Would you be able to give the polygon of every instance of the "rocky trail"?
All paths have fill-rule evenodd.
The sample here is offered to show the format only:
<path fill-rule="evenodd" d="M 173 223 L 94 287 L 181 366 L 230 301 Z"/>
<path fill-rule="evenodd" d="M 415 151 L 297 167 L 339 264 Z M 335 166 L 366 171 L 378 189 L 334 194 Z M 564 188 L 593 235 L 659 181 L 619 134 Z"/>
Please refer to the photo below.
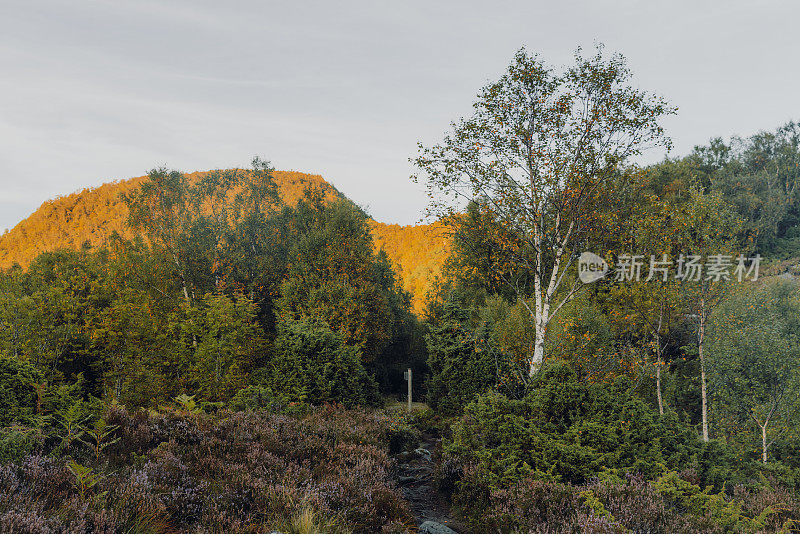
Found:
<path fill-rule="evenodd" d="M 404 496 L 411 506 L 412 511 L 419 527 L 419 532 L 425 534 L 469 534 L 468 530 L 453 518 L 446 496 L 437 491 L 434 476 L 436 465 L 441 456 L 441 438 L 435 433 L 424 433 L 416 450 L 399 453 L 396 457 L 398 465 L 398 484 Z"/>

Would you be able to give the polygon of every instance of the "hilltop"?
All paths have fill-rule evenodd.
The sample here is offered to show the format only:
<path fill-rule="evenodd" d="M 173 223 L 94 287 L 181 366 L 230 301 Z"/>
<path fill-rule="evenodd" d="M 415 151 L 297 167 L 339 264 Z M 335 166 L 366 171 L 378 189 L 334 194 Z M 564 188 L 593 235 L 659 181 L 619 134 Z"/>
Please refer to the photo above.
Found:
<path fill-rule="evenodd" d="M 141 176 L 112 182 L 46 201 L 32 214 L 0 237 L 0 269 L 6 269 L 16 264 L 25 267 L 40 253 L 61 248 L 77 249 L 87 242 L 93 246 L 100 246 L 114 231 L 126 237 L 132 236 L 125 223 L 129 211 L 119 195 L 139 187 L 145 177 Z M 376 249 L 383 249 L 392 261 L 405 289 L 411 293 L 415 312 L 419 312 L 423 309 L 425 295 L 433 278 L 438 274 L 449 249 L 441 227 L 437 223 L 404 226 L 369 220 Z M 344 196 L 320 176 L 298 172 L 276 171 L 274 177 L 284 202 L 289 205 L 295 205 L 307 187 L 318 188 L 328 197 Z M 205 173 L 197 172 L 187 176 L 198 177 Z"/>

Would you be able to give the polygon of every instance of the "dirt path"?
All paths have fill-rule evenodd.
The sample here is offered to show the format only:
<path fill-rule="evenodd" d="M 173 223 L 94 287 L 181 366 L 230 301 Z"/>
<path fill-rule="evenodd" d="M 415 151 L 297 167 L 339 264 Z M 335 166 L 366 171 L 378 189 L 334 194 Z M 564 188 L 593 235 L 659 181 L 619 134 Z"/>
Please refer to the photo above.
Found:
<path fill-rule="evenodd" d="M 396 458 L 399 465 L 398 484 L 404 496 L 410 504 L 418 526 L 427 521 L 433 521 L 449 527 L 459 533 L 466 534 L 470 532 L 454 518 L 446 497 L 437 491 L 434 477 L 435 467 L 441 456 L 441 440 L 437 434 L 425 433 L 415 451 L 408 451 L 398 454 Z"/>

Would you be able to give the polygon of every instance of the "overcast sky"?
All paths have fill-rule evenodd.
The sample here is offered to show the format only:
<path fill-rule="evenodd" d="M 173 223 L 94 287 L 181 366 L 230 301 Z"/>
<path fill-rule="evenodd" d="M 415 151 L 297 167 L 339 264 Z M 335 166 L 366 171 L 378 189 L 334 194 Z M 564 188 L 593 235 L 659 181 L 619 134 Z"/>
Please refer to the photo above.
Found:
<path fill-rule="evenodd" d="M 679 108 L 679 115 L 664 122 L 674 143 L 673 155 L 681 155 L 714 136 L 746 135 L 799 118 L 800 3 L 793 1 L 554 1 L 419 2 L 408 0 L 389 2 L 158 1 L 0 0 L 0 230 L 14 226 L 47 199 L 115 179 L 141 175 L 159 164 L 187 171 L 248 165 L 254 154 L 270 159 L 278 169 L 319 173 L 381 221 L 411 224 L 421 218 L 426 199 L 420 186 L 410 183 L 408 158 L 416 155 L 416 141 L 437 142 L 452 120 L 468 114 L 478 88 L 498 77 L 521 45 L 559 66 L 568 63 L 576 46 L 592 47 L 597 40 L 626 56 L 640 87 L 658 92 Z"/>

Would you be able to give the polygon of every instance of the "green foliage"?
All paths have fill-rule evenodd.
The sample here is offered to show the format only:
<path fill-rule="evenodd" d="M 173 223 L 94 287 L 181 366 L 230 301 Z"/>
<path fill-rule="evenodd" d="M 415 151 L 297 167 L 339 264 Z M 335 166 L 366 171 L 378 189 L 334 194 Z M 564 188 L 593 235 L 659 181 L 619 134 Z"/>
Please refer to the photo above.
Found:
<path fill-rule="evenodd" d="M 279 397 L 291 402 L 308 402 L 316 404 L 328 402 L 340 403 L 346 406 L 373 404 L 378 402 L 377 384 L 364 367 L 359 349 L 346 344 L 339 333 L 333 331 L 324 324 L 292 321 L 288 321 L 282 324 L 275 342 L 274 356 L 270 366 L 269 386 Z"/>
<path fill-rule="evenodd" d="M 665 465 L 675 468 L 688 464 L 701 448 L 694 432 L 669 413 L 661 417 L 630 391 L 630 385 L 621 379 L 610 387 L 584 382 L 568 365 L 560 364 L 544 370 L 535 379 L 530 393 L 523 400 L 513 400 L 493 392 L 481 396 L 467 407 L 463 417 L 453 425 L 453 442 L 447 447 L 448 454 L 466 465 L 474 465 L 490 487 L 503 487 L 524 476 L 532 476 L 542 480 L 585 481 L 608 468 L 654 476 Z"/>
<path fill-rule="evenodd" d="M 185 320 L 179 309 L 164 311 L 157 309 L 152 302 L 133 291 L 124 291 L 114 302 L 97 313 L 93 320 L 91 336 L 93 351 L 97 354 L 102 372 L 103 392 L 108 398 L 132 405 L 149 405 L 165 398 L 182 383 L 168 380 L 186 368 L 185 353 L 177 333 Z"/>
<path fill-rule="evenodd" d="M 409 300 L 398 286 L 385 254 L 375 254 L 365 214 L 351 203 L 343 200 L 326 203 L 319 195 L 309 191 L 290 214 L 289 224 L 295 229 L 296 237 L 289 254 L 291 261 L 278 305 L 282 318 L 297 321 L 308 319 L 315 322 L 322 322 L 341 335 L 345 343 L 360 350 L 364 363 L 375 363 L 395 333 L 395 326 L 401 315 L 408 314 Z"/>
<path fill-rule="evenodd" d="M 73 443 L 80 441 L 85 433 L 84 425 L 90 416 L 83 401 L 79 400 L 72 403 L 66 408 L 57 411 L 55 419 L 57 427 L 57 435 L 61 440 L 59 446 L 68 453 Z"/>
<path fill-rule="evenodd" d="M 592 490 L 586 490 L 579 493 L 580 497 L 583 499 L 584 503 L 592 512 L 594 516 L 606 519 L 607 520 L 612 523 L 616 523 L 616 519 L 614 517 L 605 507 L 601 501 L 597 497 Z"/>
<path fill-rule="evenodd" d="M 143 233 L 153 245 L 174 267 L 173 275 L 181 288 L 185 302 L 190 305 L 195 295 L 210 291 L 232 271 L 231 264 L 244 261 L 240 254 L 248 249 L 231 244 L 241 242 L 242 235 L 236 228 L 244 219 L 251 222 L 279 200 L 272 174 L 273 170 L 268 163 L 255 158 L 252 171 L 237 169 L 209 172 L 195 179 L 176 171 L 163 168 L 153 169 L 138 189 L 122 196 L 129 209 L 128 226 L 134 231 Z"/>
<path fill-rule="evenodd" d="M 78 492 L 81 500 L 85 500 L 88 495 L 97 485 L 100 480 L 100 475 L 91 468 L 87 466 L 84 466 L 74 461 L 70 461 L 67 467 L 74 477 L 73 484 Z"/>
<path fill-rule="evenodd" d="M 84 427 L 83 432 L 86 438 L 79 438 L 81 442 L 90 448 L 95 457 L 95 461 L 99 463 L 101 455 L 105 449 L 119 441 L 120 437 L 115 437 L 115 433 L 118 428 L 118 425 L 109 425 L 104 418 L 99 418 L 89 427 Z"/>
<path fill-rule="evenodd" d="M 10 357 L 0 355 L 0 425 L 5 426 L 12 422 L 25 423 L 31 422 L 39 410 L 41 400 L 37 394 L 37 386 L 43 383 L 42 373 L 29 363 Z"/>
<path fill-rule="evenodd" d="M 448 221 L 451 232 L 451 241 L 452 251 L 443 267 L 443 276 L 457 287 L 468 291 L 502 295 L 505 299 L 512 300 L 517 297 L 513 287 L 517 287 L 524 296 L 533 293 L 531 273 L 516 266 L 515 252 L 521 248 L 521 244 L 515 242 L 513 246 L 503 246 L 503 241 L 509 238 L 502 225 L 493 211 L 475 201 L 470 201 L 463 214 Z"/>
<path fill-rule="evenodd" d="M 256 321 L 257 311 L 255 305 L 245 296 L 240 294 L 232 298 L 225 295 L 215 295 L 209 294 L 199 300 L 197 306 L 189 310 L 188 318 L 184 325 L 185 335 L 194 340 L 194 361 L 191 368 L 192 382 L 197 385 L 193 389 L 204 399 L 226 401 L 245 385 L 248 374 L 262 356 L 266 342 Z"/>
<path fill-rule="evenodd" d="M 188 414 L 194 414 L 201 413 L 202 409 L 200 408 L 195 400 L 195 396 L 183 393 L 174 399 L 176 403 L 180 406 L 182 411 Z"/>
<path fill-rule="evenodd" d="M 763 530 L 769 517 L 777 512 L 772 506 L 766 506 L 757 516 L 749 517 L 743 512 L 742 503 L 727 497 L 723 489 L 716 493 L 712 493 L 710 486 L 701 491 L 700 487 L 682 478 L 674 471 L 668 471 L 652 482 L 656 491 L 691 514 L 698 517 L 705 517 L 721 527 L 726 531 L 741 532 L 758 532 Z"/>
<path fill-rule="evenodd" d="M 426 399 L 431 408 L 443 414 L 457 414 L 478 395 L 488 389 L 497 387 L 501 377 L 507 369 L 505 355 L 501 354 L 491 339 L 491 325 L 484 320 L 474 330 L 470 325 L 464 303 L 458 294 L 454 293 L 443 303 L 443 309 L 435 324 L 431 325 L 426 337 L 430 375 L 427 385 L 427 394 Z"/>
<path fill-rule="evenodd" d="M 236 411 L 248 411 L 278 407 L 278 402 L 271 389 L 257 385 L 250 385 L 238 391 L 228 404 L 231 410 Z"/>
<path fill-rule="evenodd" d="M 13 426 L 0 428 L 0 464 L 4 464 L 10 462 L 20 462 L 26 457 L 36 452 L 42 448 L 44 444 L 44 436 L 40 429 L 18 426 Z"/>
<path fill-rule="evenodd" d="M 409 413 L 406 408 L 394 407 L 386 410 L 386 414 L 388 418 L 389 422 L 386 432 L 385 440 L 388 445 L 389 452 L 395 454 L 405 450 L 415 448 L 419 442 L 422 429 L 420 423 L 426 419 L 425 410 L 417 410 Z"/>
<path fill-rule="evenodd" d="M 759 443 L 762 460 L 767 461 L 769 447 L 778 439 L 794 433 L 800 408 L 797 397 L 800 386 L 800 341 L 797 336 L 800 301 L 796 283 L 778 280 L 755 287 L 744 288 L 730 296 L 712 317 L 711 332 L 709 343 L 709 375 L 715 391 L 716 419 L 723 435 L 745 444 Z"/>

